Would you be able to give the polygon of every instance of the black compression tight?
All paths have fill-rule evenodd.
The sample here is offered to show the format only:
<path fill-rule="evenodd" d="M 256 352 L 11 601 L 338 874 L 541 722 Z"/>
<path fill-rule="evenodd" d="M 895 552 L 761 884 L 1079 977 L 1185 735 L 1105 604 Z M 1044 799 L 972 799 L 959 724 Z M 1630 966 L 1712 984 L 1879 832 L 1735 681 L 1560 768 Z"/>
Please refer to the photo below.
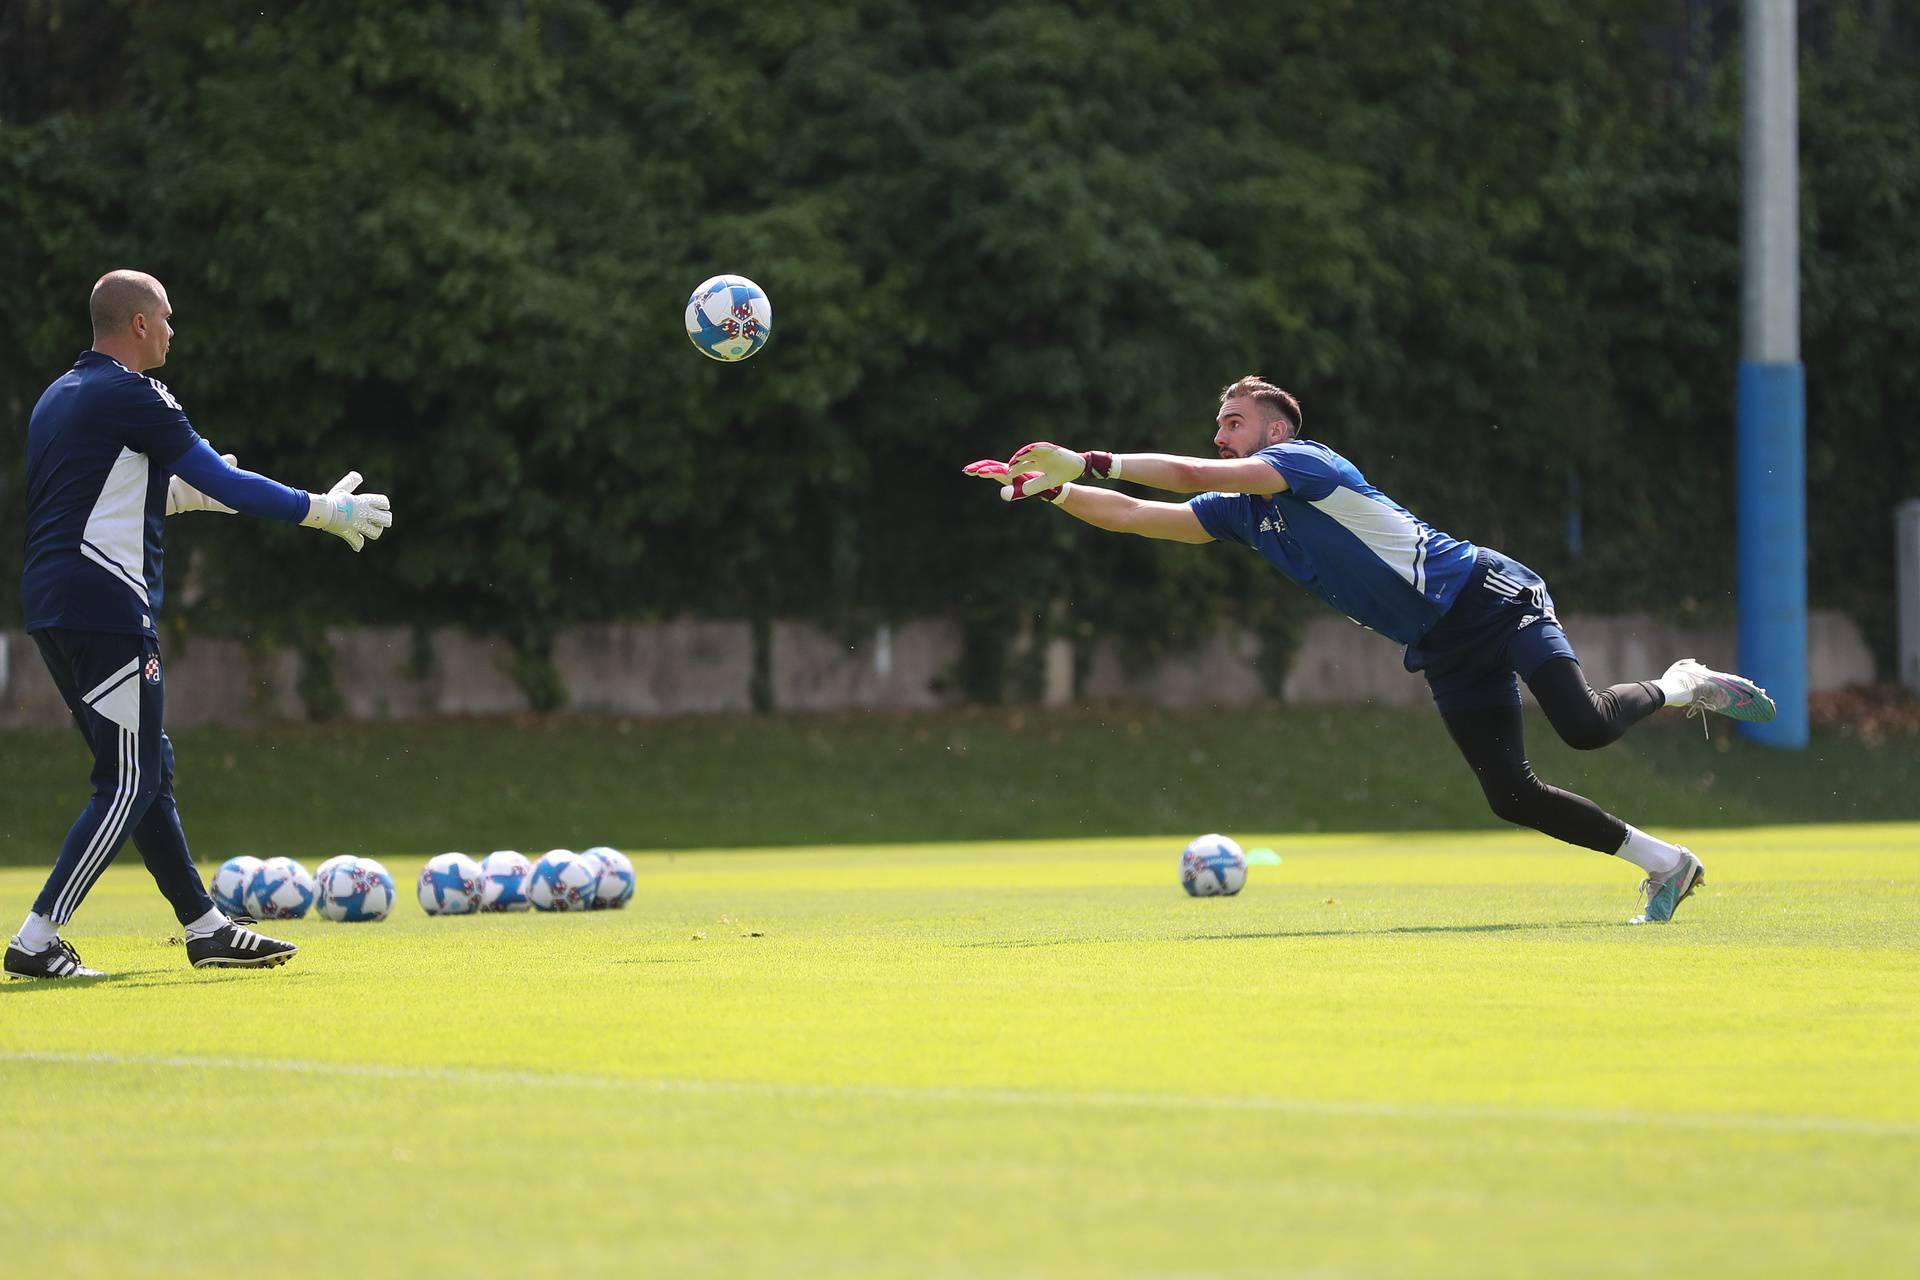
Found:
<path fill-rule="evenodd" d="M 1545 784 L 1535 776 L 1525 754 L 1523 713 L 1517 705 L 1443 713 L 1448 731 L 1473 770 L 1494 813 L 1506 821 L 1532 828 L 1563 841 L 1612 855 L 1625 840 L 1625 823 L 1584 797 Z M 1650 683 L 1617 685 L 1603 691 L 1589 686 L 1577 661 L 1564 657 L 1546 663 L 1528 679 L 1528 685 L 1559 736 L 1576 749 L 1595 749 L 1617 740 L 1633 724 L 1664 705 L 1664 696 Z"/>

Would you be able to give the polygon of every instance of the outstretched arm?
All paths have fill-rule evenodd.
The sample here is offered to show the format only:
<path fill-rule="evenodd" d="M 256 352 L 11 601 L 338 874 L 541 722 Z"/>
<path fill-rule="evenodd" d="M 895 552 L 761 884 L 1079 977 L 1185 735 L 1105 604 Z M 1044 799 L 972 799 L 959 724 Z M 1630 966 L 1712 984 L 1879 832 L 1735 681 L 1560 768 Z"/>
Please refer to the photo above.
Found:
<path fill-rule="evenodd" d="M 326 493 L 305 493 L 236 466 L 233 455 L 218 455 L 203 441 L 198 441 L 172 464 L 168 498 L 168 514 L 194 510 L 235 512 L 318 528 L 342 538 L 357 552 L 368 539 L 377 539 L 392 522 L 389 500 L 382 494 L 356 494 L 361 478 L 358 472 L 351 472 Z"/>
<path fill-rule="evenodd" d="M 1191 507 L 1183 503 L 1145 501 L 1111 490 L 1068 484 L 1053 504 L 1086 523 L 1107 531 L 1131 533 L 1151 538 L 1194 544 L 1203 544 L 1215 540 L 1205 529 Z"/>
<path fill-rule="evenodd" d="M 1132 533 L 1152 538 L 1198 544 L 1214 541 L 1187 504 L 1143 501 L 1114 491 L 1070 484 L 1041 489 L 1039 472 L 1013 473 L 1007 464 L 994 460 L 983 460 L 964 467 L 964 473 L 1001 484 L 1003 498 L 1014 500 L 1029 496 L 1040 497 L 1085 522 L 1107 531 Z"/>
<path fill-rule="evenodd" d="M 1113 454 L 1102 451 L 1077 452 L 1045 441 L 1022 447 L 1008 462 L 1013 473 L 1041 472 L 1048 487 L 1072 481 L 1088 474 L 1100 479 L 1123 479 L 1146 486 L 1176 493 L 1222 492 L 1267 495 L 1286 491 L 1288 484 L 1276 468 L 1259 458 L 1208 459 L 1151 453 Z"/>

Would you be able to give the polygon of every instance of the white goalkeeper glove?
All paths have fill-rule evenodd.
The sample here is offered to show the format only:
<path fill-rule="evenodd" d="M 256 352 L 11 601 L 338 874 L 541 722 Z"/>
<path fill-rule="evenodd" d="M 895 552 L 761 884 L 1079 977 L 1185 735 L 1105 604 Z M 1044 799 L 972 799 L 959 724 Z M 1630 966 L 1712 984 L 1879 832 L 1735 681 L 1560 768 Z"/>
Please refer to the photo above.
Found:
<path fill-rule="evenodd" d="M 170 516 L 186 512 L 207 511 L 225 514 L 236 514 L 234 509 L 208 496 L 179 476 L 170 476 L 168 485 L 165 515 Z M 221 454 L 220 458 L 230 466 L 237 466 L 237 457 L 233 454 Z"/>
<path fill-rule="evenodd" d="M 355 494 L 363 478 L 356 470 L 348 473 L 325 494 L 309 493 L 310 511 L 301 522 L 303 526 L 318 528 L 342 538 L 357 553 L 367 540 L 377 540 L 392 521 L 389 499 L 385 494 Z"/>

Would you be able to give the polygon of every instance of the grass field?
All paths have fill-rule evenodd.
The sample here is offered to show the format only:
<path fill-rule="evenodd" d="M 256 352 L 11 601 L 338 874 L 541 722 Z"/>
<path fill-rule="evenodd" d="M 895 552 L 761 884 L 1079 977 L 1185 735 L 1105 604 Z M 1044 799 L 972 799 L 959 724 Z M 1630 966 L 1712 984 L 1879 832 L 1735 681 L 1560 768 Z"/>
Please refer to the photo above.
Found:
<path fill-rule="evenodd" d="M 144 873 L 130 856 L 106 876 L 71 935 L 107 981 L 0 986 L 0 1244 L 10 1274 L 195 1276 L 237 1264 L 291 1276 L 685 1274 L 1028 1276 L 1890 1276 L 1920 1271 L 1920 824 L 1683 831 L 1708 864 L 1709 882 L 1670 927 L 1635 930 L 1632 868 L 1521 833 L 1248 836 L 1281 850 L 1236 900 L 1186 900 L 1173 879 L 1175 839 L 644 852 L 632 909 L 588 916 L 428 919 L 408 899 L 384 925 L 284 924 L 304 950 L 286 970 L 194 974 Z M 24 903 L 43 872 L 0 870 L 0 902 Z"/>
<path fill-rule="evenodd" d="M 1430 708 L 1273 708 L 1232 714 L 1115 709 L 1038 713 L 979 709 L 929 713 L 626 720 L 553 718 L 190 730 L 177 734 L 181 810 L 196 854 L 213 863 L 240 852 L 322 856 L 606 843 L 648 849 L 1120 836 L 1215 829 L 1296 831 L 1492 829 L 1498 825 Z M 1898 735 L 1877 748 L 1823 726 L 1807 751 L 1779 752 L 1741 739 L 1722 721 L 1711 739 L 1670 711 L 1603 751 L 1573 752 L 1536 716 L 1529 726 L 1530 755 L 1543 779 L 1577 790 L 1646 829 L 1820 821 L 1920 821 L 1920 735 Z M 85 799 L 88 759 L 75 733 L 0 732 L 0 865 L 48 865 Z"/>

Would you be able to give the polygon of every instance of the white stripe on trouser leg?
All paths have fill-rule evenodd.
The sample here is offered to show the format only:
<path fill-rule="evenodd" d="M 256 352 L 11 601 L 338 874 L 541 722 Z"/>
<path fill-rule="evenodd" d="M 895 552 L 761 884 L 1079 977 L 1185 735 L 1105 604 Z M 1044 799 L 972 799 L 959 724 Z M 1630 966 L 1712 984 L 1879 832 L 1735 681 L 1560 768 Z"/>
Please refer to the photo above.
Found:
<path fill-rule="evenodd" d="M 105 693 L 117 686 L 139 669 L 141 660 L 137 657 L 108 677 L 82 697 L 81 701 L 90 705 Z"/>
<path fill-rule="evenodd" d="M 138 772 L 137 741 L 130 741 L 132 735 L 122 727 L 118 735 L 117 784 L 113 799 L 105 816 L 77 863 L 66 886 L 57 897 L 52 918 L 56 924 L 66 924 L 87 892 L 116 842 L 137 787 Z"/>
<path fill-rule="evenodd" d="M 87 870 L 92 864 L 103 840 L 108 838 L 116 825 L 115 819 L 130 795 L 127 762 L 127 733 L 120 728 L 116 740 L 116 787 L 108 808 L 94 834 L 77 860 L 66 884 L 56 897 L 51 919 L 57 924 L 66 924 L 79 900 L 78 887 L 84 883 Z"/>
<path fill-rule="evenodd" d="M 83 854 L 68 884 L 56 900 L 52 920 L 63 926 L 105 866 L 123 833 L 140 783 L 138 736 L 121 727 L 119 737 L 119 764 L 120 780 L 106 818 Z"/>

